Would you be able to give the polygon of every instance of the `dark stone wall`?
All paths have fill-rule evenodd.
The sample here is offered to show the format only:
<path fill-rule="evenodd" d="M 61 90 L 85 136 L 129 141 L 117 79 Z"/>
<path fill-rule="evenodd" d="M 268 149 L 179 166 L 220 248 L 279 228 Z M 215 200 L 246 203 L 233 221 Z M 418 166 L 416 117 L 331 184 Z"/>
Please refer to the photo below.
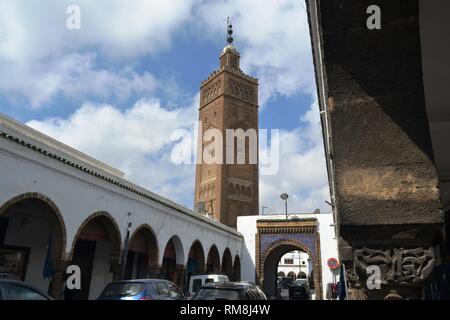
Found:
<path fill-rule="evenodd" d="M 350 299 L 388 299 L 403 298 L 418 299 L 436 263 L 442 243 L 443 217 L 441 207 L 438 177 L 432 147 L 424 95 L 419 20 L 419 6 L 417 0 L 309 0 L 309 8 L 314 10 L 316 2 L 318 15 L 319 33 L 312 31 L 316 67 L 322 67 L 331 146 L 329 151 L 331 169 L 334 176 L 335 200 L 339 238 L 338 244 L 341 263 L 345 265 Z M 378 5 L 381 10 L 381 30 L 368 30 L 366 23 L 369 16 L 366 11 L 370 5 Z M 382 290 L 375 290 L 368 285 L 368 267 L 374 265 L 381 269 Z M 317 53 L 322 53 L 322 65 L 318 65 Z M 310 16 L 315 24 L 316 17 L 314 12 Z"/>
<path fill-rule="evenodd" d="M 319 17 L 322 29 L 323 52 L 332 140 L 331 154 L 336 182 L 336 196 L 341 236 L 349 241 L 365 240 L 367 232 L 352 227 L 363 225 L 381 228 L 384 241 L 390 241 L 400 232 L 413 228 L 417 239 L 422 236 L 429 238 L 428 232 L 435 233 L 437 229 L 422 229 L 423 224 L 439 226 L 442 222 L 441 206 L 439 198 L 438 179 L 435 167 L 424 98 L 421 58 L 418 2 L 414 0 L 355 1 L 347 0 L 319 0 Z M 381 9 L 381 30 L 369 30 L 366 26 L 366 21 L 369 16 L 366 12 L 367 6 L 377 4 Z M 371 237 L 377 242 L 381 236 L 378 229 Z M 401 225 L 405 228 L 387 228 L 394 225 Z"/>

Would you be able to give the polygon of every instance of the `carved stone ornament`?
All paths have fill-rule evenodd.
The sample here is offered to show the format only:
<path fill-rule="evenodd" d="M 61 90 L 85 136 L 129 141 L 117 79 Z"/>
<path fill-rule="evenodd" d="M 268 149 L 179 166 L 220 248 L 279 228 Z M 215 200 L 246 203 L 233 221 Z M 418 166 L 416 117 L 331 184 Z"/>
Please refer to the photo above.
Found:
<path fill-rule="evenodd" d="M 345 269 L 346 273 L 346 277 L 348 282 L 348 286 L 352 288 L 361 288 L 361 287 L 358 275 L 355 272 L 354 268 L 347 268 Z"/>
<path fill-rule="evenodd" d="M 231 94 L 242 99 L 249 101 L 253 103 L 255 102 L 255 94 L 254 89 L 250 86 L 238 81 L 231 79 L 229 79 L 229 89 Z"/>
<path fill-rule="evenodd" d="M 206 103 L 212 100 L 219 95 L 220 91 L 221 79 L 219 79 L 215 81 L 208 87 L 204 91 L 203 97 L 204 103 Z"/>
<path fill-rule="evenodd" d="M 405 285 L 419 283 L 426 279 L 432 271 L 435 264 L 435 254 L 433 248 L 424 248 L 420 247 L 412 249 L 399 248 L 379 249 L 364 248 L 354 250 L 354 260 L 355 270 L 358 274 L 360 278 L 368 278 L 367 268 L 372 265 L 376 265 L 380 267 L 382 284 L 403 284 Z"/>

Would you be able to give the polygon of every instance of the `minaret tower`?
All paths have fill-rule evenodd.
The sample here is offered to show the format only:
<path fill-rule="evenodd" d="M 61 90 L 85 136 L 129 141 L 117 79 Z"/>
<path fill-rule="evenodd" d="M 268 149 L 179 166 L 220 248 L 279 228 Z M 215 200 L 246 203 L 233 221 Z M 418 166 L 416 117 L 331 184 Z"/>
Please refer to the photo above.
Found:
<path fill-rule="evenodd" d="M 223 164 L 218 163 L 208 164 L 204 162 L 197 164 L 196 173 L 195 204 L 204 203 L 206 212 L 210 214 L 217 220 L 231 227 L 236 228 L 237 216 L 244 215 L 254 215 L 259 213 L 258 188 L 259 183 L 257 157 L 258 109 L 258 80 L 245 74 L 240 70 L 240 55 L 233 45 L 232 26 L 228 18 L 227 35 L 227 43 L 220 57 L 220 68 L 212 72 L 206 80 L 202 81 L 199 111 L 199 118 L 201 125 L 199 132 L 200 137 L 209 129 L 214 128 L 220 130 L 223 136 Z M 234 162 L 230 164 L 227 160 L 226 135 L 227 129 L 242 129 L 246 134 L 250 131 L 256 132 L 256 161 L 249 161 L 250 139 L 246 138 L 244 147 L 239 147 L 237 140 L 232 138 L 234 142 Z M 214 140 L 199 142 L 198 158 L 204 154 L 205 148 L 213 155 L 216 151 L 217 144 L 210 145 Z M 245 163 L 238 163 L 237 154 L 245 152 Z"/>

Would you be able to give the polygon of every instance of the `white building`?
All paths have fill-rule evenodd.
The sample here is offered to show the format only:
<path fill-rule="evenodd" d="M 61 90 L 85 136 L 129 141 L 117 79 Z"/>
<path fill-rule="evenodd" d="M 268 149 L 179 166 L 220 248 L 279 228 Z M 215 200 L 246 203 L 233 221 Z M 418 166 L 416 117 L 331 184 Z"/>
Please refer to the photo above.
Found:
<path fill-rule="evenodd" d="M 165 277 L 183 286 L 186 273 L 224 272 L 231 278 L 239 279 L 243 240 L 242 235 L 235 230 L 125 180 L 121 172 L 68 146 L 5 116 L 0 116 L 0 272 L 14 273 L 30 284 L 59 297 L 67 266 L 73 264 L 80 265 L 82 290 L 66 292 L 70 299 L 95 299 L 109 281 L 120 278 L 123 273 L 126 278 L 147 277 Z M 130 236 L 126 270 L 120 269 L 128 227 Z M 53 273 L 52 281 L 48 280 L 51 273 L 43 269 L 46 264 Z"/>
<path fill-rule="evenodd" d="M 310 272 L 311 268 L 310 266 L 311 262 L 307 253 L 297 250 L 286 253 L 282 256 L 279 262 L 278 266 L 277 273 L 279 277 L 292 277 L 293 279 L 300 278 L 307 278 Z"/>

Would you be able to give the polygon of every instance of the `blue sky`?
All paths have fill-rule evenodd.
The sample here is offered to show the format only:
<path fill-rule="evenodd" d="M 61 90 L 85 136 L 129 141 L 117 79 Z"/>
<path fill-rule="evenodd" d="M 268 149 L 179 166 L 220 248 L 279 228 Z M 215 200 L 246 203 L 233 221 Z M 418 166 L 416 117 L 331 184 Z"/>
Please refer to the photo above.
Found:
<path fill-rule="evenodd" d="M 235 44 L 241 55 L 241 69 L 260 80 L 260 128 L 281 130 L 280 170 L 276 175 L 260 177 L 260 204 L 269 207 L 265 212 L 281 212 L 283 204 L 279 198 L 280 189 L 290 194 L 290 209 L 297 212 L 311 211 L 318 207 L 327 211 L 328 190 L 317 106 L 308 27 L 303 1 L 293 0 L 266 0 L 263 7 L 257 0 L 197 1 L 193 0 L 147 1 L 143 0 L 119 1 L 75 1 L 43 0 L 38 3 L 21 0 L 5 0 L 0 5 L 0 76 L 0 111 L 124 171 L 128 179 L 189 207 L 193 207 L 194 178 L 192 165 L 176 166 L 170 161 L 170 153 L 175 142 L 170 139 L 171 133 L 179 128 L 192 129 L 197 116 L 199 83 L 218 67 L 218 58 L 225 44 L 226 16 L 232 16 Z M 66 26 L 68 4 L 78 5 L 81 11 L 81 30 L 68 30 Z"/>

